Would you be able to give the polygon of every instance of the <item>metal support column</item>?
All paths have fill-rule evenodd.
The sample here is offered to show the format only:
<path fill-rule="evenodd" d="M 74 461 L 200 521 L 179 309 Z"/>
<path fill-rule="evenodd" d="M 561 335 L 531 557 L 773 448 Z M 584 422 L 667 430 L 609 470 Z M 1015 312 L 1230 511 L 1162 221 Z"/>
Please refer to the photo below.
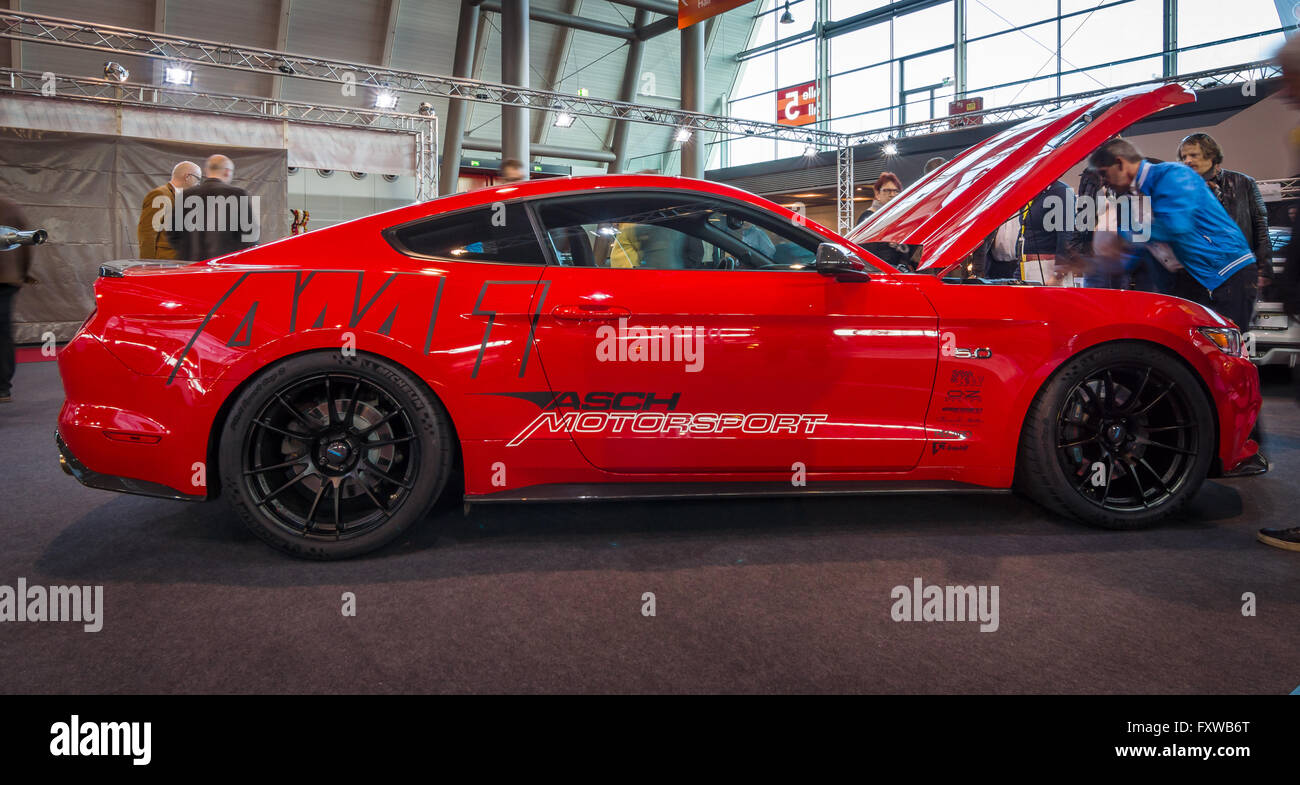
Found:
<path fill-rule="evenodd" d="M 644 41 L 638 39 L 629 43 L 628 54 L 618 100 L 634 104 L 639 83 L 644 51 Z M 630 124 L 629 120 L 618 120 L 614 124 L 611 142 L 611 149 L 615 157 L 613 162 L 607 169 L 608 173 L 615 174 L 624 172 L 627 164 L 627 143 Z M 639 28 L 648 23 L 650 12 L 640 9 L 635 12 L 634 27 Z"/>
<path fill-rule="evenodd" d="M 855 226 L 854 174 L 853 147 L 846 141 L 837 148 L 837 230 L 842 235 L 847 235 Z"/>
<path fill-rule="evenodd" d="M 967 84 L 966 8 L 966 0 L 957 0 L 954 4 L 954 42 L 954 99 L 959 100 L 966 98 Z"/>
<path fill-rule="evenodd" d="M 528 88 L 529 84 L 529 0 L 502 0 L 502 12 L 501 67 L 503 84 Z M 501 115 L 501 134 L 504 159 L 515 159 L 523 163 L 526 178 L 529 170 L 530 152 L 530 136 L 529 111 L 524 105 L 502 106 Z"/>
<path fill-rule="evenodd" d="M 425 201 L 439 196 L 439 170 L 437 152 L 437 137 L 438 125 L 436 116 L 431 116 L 420 130 L 417 137 L 416 176 L 417 192 L 415 201 Z"/>
<path fill-rule="evenodd" d="M 1177 28 L 1178 0 L 1164 0 L 1163 69 L 1163 77 L 1170 78 L 1176 76 L 1178 71 L 1177 47 L 1178 49 Z"/>
<path fill-rule="evenodd" d="M 825 23 L 830 20 L 830 0 L 817 0 L 814 27 L 816 40 L 817 126 L 824 129 L 830 129 L 830 39 L 824 35 Z"/>
<path fill-rule="evenodd" d="M 462 142 L 467 112 L 467 101 L 450 97 L 445 124 L 445 137 L 438 192 L 440 196 L 456 193 L 462 150 Z M 460 9 L 456 47 L 454 55 L 453 76 L 467 78 L 471 75 L 473 55 L 476 42 L 479 17 L 479 7 L 469 0 L 464 0 Z"/>
<path fill-rule="evenodd" d="M 686 111 L 701 112 L 703 87 L 704 27 L 697 24 L 681 30 L 680 56 L 681 66 L 681 108 Z M 704 144 L 700 129 L 690 128 L 690 138 L 681 144 L 681 176 L 702 179 L 704 172 Z"/>

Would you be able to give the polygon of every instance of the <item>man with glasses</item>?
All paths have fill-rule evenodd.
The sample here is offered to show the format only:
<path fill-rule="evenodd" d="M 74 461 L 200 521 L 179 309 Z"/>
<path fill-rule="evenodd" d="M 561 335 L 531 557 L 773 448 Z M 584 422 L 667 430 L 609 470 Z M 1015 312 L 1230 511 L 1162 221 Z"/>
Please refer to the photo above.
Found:
<path fill-rule="evenodd" d="M 137 229 L 139 248 L 138 259 L 177 259 L 177 254 L 163 228 L 166 224 L 161 219 L 154 220 L 162 210 L 170 211 L 176 191 L 188 189 L 198 185 L 202 180 L 200 167 L 193 162 L 183 161 L 175 166 L 169 181 L 149 191 L 144 199 Z"/>
<path fill-rule="evenodd" d="M 1242 331 L 1249 330 L 1253 310 L 1256 275 L 1255 257 L 1244 236 L 1201 176 L 1181 163 L 1150 164 L 1128 140 L 1113 139 L 1105 143 L 1090 156 L 1089 163 L 1117 193 L 1126 193 L 1131 189 L 1150 198 L 1149 241 L 1167 244 L 1188 274 L 1177 282 L 1170 294 L 1200 303 L 1233 320 Z M 1131 250 L 1119 232 L 1098 231 L 1093 242 L 1099 256 L 1123 259 Z M 1135 232 L 1136 226 L 1120 227 Z"/>

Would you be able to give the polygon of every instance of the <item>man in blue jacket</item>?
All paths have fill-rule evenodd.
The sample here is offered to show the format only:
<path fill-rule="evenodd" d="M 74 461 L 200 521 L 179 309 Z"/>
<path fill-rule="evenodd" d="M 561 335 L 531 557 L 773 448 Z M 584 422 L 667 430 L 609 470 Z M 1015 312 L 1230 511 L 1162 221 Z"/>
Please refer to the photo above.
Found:
<path fill-rule="evenodd" d="M 1168 244 L 1189 275 L 1184 284 L 1170 293 L 1200 303 L 1234 321 L 1242 331 L 1249 330 L 1254 305 L 1255 257 L 1238 228 L 1203 179 L 1192 169 L 1179 163 L 1151 164 L 1129 141 L 1117 138 L 1106 142 L 1091 155 L 1089 162 L 1113 189 L 1121 193 L 1133 189 L 1149 198 L 1152 212 L 1149 222 L 1149 240 Z"/>

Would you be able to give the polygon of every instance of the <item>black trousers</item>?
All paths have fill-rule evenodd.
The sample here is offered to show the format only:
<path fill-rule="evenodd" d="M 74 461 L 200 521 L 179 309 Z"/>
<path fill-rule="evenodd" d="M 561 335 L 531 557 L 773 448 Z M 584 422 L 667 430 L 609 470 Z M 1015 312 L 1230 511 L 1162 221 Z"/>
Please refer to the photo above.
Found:
<path fill-rule="evenodd" d="M 1234 321 L 1243 333 L 1250 329 L 1257 292 L 1257 269 L 1255 265 L 1248 265 L 1234 274 L 1216 289 L 1211 292 L 1189 274 L 1182 272 L 1178 275 L 1170 294 L 1199 303 Z"/>
<path fill-rule="evenodd" d="M 10 284 L 0 284 L 0 396 L 10 395 L 12 382 L 15 371 L 15 347 L 13 337 L 12 315 L 14 298 L 20 287 Z"/>

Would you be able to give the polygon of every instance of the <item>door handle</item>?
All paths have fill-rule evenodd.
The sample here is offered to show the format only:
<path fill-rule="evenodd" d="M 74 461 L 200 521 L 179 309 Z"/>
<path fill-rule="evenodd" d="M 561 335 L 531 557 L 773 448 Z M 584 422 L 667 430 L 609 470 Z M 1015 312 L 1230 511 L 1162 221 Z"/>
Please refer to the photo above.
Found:
<path fill-rule="evenodd" d="M 631 313 L 629 309 L 620 306 L 591 304 L 558 305 L 552 309 L 551 315 L 558 320 L 581 321 L 612 321 L 629 316 Z"/>

